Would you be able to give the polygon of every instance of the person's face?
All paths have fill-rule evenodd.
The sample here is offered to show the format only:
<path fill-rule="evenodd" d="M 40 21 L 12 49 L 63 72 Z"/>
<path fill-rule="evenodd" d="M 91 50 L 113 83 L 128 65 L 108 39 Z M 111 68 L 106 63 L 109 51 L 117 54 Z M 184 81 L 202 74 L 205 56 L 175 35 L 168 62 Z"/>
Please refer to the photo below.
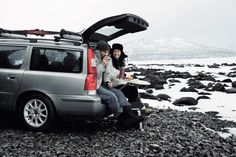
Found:
<path fill-rule="evenodd" d="M 102 58 L 109 55 L 109 51 L 107 50 L 103 50 L 105 51 L 101 51 Z"/>
<path fill-rule="evenodd" d="M 113 53 L 113 57 L 117 59 L 121 56 L 121 51 L 118 49 L 114 49 Z"/>

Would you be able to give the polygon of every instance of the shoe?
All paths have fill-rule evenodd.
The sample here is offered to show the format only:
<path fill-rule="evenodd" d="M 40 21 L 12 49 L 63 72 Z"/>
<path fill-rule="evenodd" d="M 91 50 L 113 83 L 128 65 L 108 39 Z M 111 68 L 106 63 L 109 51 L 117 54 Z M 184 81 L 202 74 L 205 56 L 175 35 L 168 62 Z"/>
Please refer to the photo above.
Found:
<path fill-rule="evenodd" d="M 132 110 L 131 106 L 125 106 L 123 109 L 123 113 L 120 115 L 118 119 L 119 125 L 122 129 L 127 129 L 136 127 L 138 124 L 144 120 L 144 117 L 142 116 L 138 116 L 133 113 Z"/>
<path fill-rule="evenodd" d="M 147 107 L 141 110 L 141 112 L 142 115 L 151 115 L 149 114 L 153 113 L 153 109 L 151 107 Z"/>
<path fill-rule="evenodd" d="M 127 130 L 125 129 L 137 128 L 137 127 L 141 121 L 142 122 L 144 119 L 144 117 L 142 116 L 137 116 L 137 117 L 133 119 L 133 118 L 130 117 L 126 118 L 128 117 L 124 118 L 120 118 L 118 119 L 118 123 L 121 128 Z"/>
<path fill-rule="evenodd" d="M 138 101 L 134 101 L 132 102 L 128 102 L 131 104 L 132 108 L 140 108 L 140 109 L 144 107 L 144 104 L 142 102 Z"/>

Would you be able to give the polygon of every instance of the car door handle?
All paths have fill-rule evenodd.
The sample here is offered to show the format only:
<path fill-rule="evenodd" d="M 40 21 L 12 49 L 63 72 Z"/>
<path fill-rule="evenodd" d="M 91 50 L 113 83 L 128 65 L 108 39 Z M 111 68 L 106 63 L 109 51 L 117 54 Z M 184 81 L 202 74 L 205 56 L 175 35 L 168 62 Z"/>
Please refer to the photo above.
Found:
<path fill-rule="evenodd" d="M 13 80 L 17 78 L 14 76 L 7 76 L 8 81 L 9 80 Z"/>

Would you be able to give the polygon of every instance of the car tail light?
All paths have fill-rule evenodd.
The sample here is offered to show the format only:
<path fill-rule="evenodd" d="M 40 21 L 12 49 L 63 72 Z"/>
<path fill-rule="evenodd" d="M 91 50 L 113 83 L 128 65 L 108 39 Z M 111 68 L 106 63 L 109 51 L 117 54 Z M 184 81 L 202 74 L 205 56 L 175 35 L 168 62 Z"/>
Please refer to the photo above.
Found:
<path fill-rule="evenodd" d="M 94 51 L 90 48 L 88 50 L 87 65 L 88 70 L 87 68 L 88 73 L 85 81 L 84 91 L 85 90 L 89 91 L 90 94 L 96 94 L 96 89 L 97 83 L 96 78 L 97 80 L 96 75 L 96 64 L 95 55 Z"/>

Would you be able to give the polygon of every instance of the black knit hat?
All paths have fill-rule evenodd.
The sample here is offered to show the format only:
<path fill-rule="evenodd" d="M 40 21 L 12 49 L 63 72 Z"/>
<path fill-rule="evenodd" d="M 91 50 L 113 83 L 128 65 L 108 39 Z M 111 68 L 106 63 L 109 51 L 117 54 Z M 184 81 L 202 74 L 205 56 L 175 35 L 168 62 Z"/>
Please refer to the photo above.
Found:
<path fill-rule="evenodd" d="M 118 43 L 114 43 L 112 46 L 112 48 L 110 52 L 112 54 L 115 48 L 116 49 L 117 49 L 121 51 L 121 57 L 125 58 L 129 57 L 124 53 L 123 49 L 123 45 L 122 45 Z"/>
<path fill-rule="evenodd" d="M 101 41 L 98 41 L 96 48 L 96 50 L 105 51 L 107 50 L 110 51 L 110 47 L 105 41 L 99 40 Z"/>

